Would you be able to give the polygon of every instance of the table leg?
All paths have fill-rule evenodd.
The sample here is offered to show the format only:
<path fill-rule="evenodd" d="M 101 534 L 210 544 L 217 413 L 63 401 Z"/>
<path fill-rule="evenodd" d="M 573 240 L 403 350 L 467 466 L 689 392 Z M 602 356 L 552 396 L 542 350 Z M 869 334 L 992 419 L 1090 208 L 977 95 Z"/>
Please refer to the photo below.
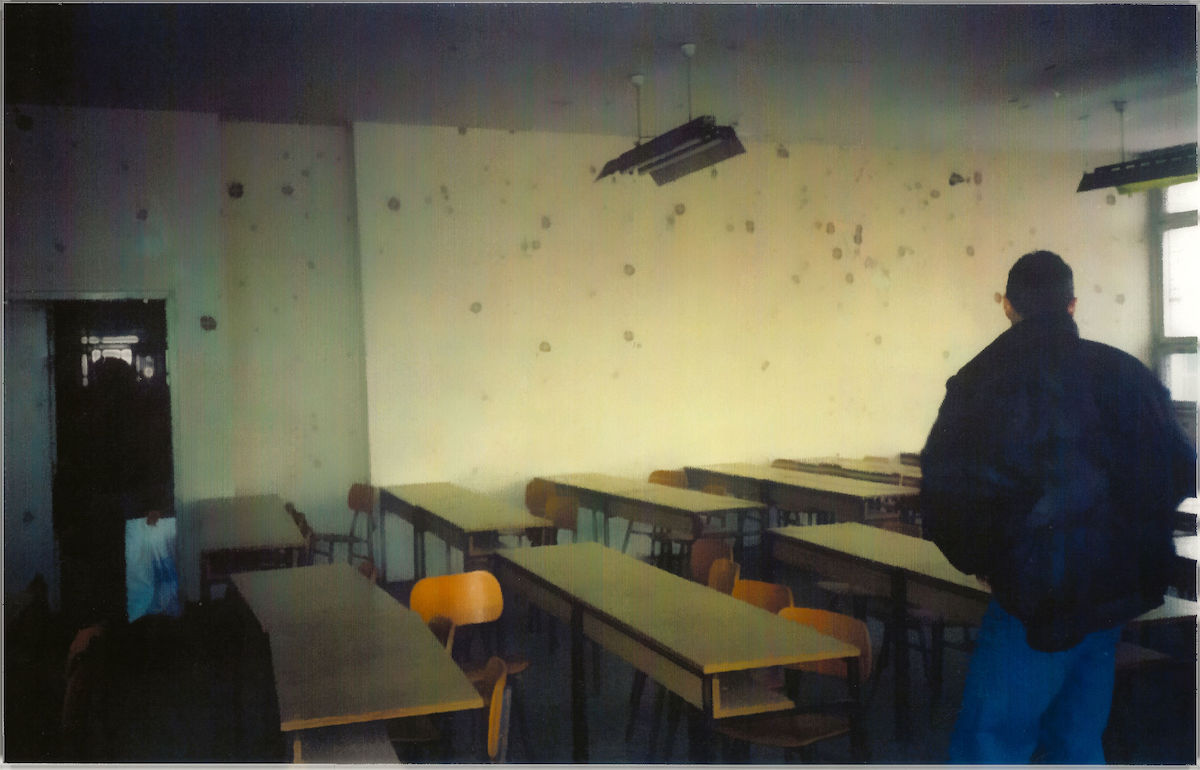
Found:
<path fill-rule="evenodd" d="M 712 763 L 710 744 L 711 733 L 709 721 L 700 710 L 689 706 L 685 706 L 688 710 L 689 756 L 689 762 L 693 764 L 701 764 Z"/>
<path fill-rule="evenodd" d="M 386 511 L 380 506 L 379 525 L 380 553 L 379 561 L 381 578 L 384 584 L 387 585 L 387 564 L 386 531 L 385 527 L 386 517 Z"/>
<path fill-rule="evenodd" d="M 908 705 L 908 692 L 910 685 L 908 652 L 907 647 L 907 611 L 906 582 L 902 574 L 897 573 L 892 575 L 892 608 L 890 621 L 893 625 L 892 642 L 893 664 L 895 668 L 894 699 L 896 738 L 905 743 L 911 738 L 911 723 Z"/>
<path fill-rule="evenodd" d="M 573 753 L 573 761 L 577 764 L 586 764 L 588 760 L 588 741 L 586 681 L 586 674 L 584 658 L 585 641 L 583 632 L 581 608 L 577 605 L 572 607 L 571 621 L 571 663 L 572 697 Z"/>

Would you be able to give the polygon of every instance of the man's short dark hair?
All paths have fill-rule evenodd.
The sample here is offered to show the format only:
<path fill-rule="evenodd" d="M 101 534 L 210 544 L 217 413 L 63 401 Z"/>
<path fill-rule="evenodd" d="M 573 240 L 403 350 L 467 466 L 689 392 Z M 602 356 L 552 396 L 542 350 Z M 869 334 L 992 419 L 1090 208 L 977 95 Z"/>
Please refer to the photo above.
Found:
<path fill-rule="evenodd" d="M 1065 312 L 1074 295 L 1072 270 L 1056 253 L 1040 250 L 1023 255 L 1011 268 L 1007 280 L 1006 295 L 1015 310 L 1023 317 L 1054 313 Z"/>

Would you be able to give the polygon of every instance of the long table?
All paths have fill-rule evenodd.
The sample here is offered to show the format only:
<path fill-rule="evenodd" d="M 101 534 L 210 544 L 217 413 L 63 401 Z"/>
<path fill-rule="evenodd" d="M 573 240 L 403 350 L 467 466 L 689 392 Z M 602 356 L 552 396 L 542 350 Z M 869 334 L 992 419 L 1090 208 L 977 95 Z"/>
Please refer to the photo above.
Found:
<path fill-rule="evenodd" d="M 201 597 L 206 600 L 210 597 L 211 585 L 227 577 L 214 568 L 215 561 L 221 558 L 237 558 L 237 555 L 255 554 L 261 557 L 273 557 L 263 560 L 271 566 L 295 565 L 305 546 L 305 542 L 296 524 L 286 513 L 283 499 L 273 494 L 205 499 L 192 504 L 191 509 L 194 513 L 199 552 Z"/>
<path fill-rule="evenodd" d="M 834 456 L 800 459 L 777 459 L 771 464 L 775 467 L 828 475 L 835 475 L 909 486 L 919 487 L 922 476 L 920 467 L 894 460 L 879 458 L 846 458 Z"/>
<path fill-rule="evenodd" d="M 745 463 L 724 463 L 704 466 L 687 466 L 685 470 L 691 484 L 720 483 L 732 494 L 759 500 L 780 510 L 823 513 L 836 522 L 861 522 L 876 517 L 915 509 L 920 491 L 916 487 L 830 475 Z"/>
<path fill-rule="evenodd" d="M 584 507 L 604 513 L 605 521 L 602 538 L 607 546 L 609 538 L 607 519 L 613 516 L 652 525 L 667 532 L 693 539 L 703 535 L 706 522 L 714 518 L 732 514 L 737 517 L 737 534 L 744 534 L 744 523 L 747 516 L 760 516 L 767 506 L 759 502 L 726 495 L 719 495 L 598 473 L 574 473 L 544 477 L 540 479 L 576 495 Z M 736 541 L 740 550 L 741 537 Z"/>
<path fill-rule="evenodd" d="M 279 705 L 281 731 L 292 734 L 294 758 L 302 759 L 301 740 L 305 730 L 477 708 L 484 704 L 481 697 L 421 618 L 347 564 L 332 564 L 235 574 L 231 579 L 236 590 L 268 636 Z"/>
<path fill-rule="evenodd" d="M 569 625 L 571 632 L 571 706 L 575 763 L 587 762 L 588 740 L 583 652 L 584 638 L 591 639 L 697 707 L 699 716 L 690 731 L 693 761 L 703 759 L 708 720 L 788 709 L 793 702 L 762 683 L 761 672 L 769 667 L 829 659 L 847 658 L 854 687 L 858 687 L 857 648 L 697 583 L 681 578 L 595 542 L 498 552 L 495 561 L 496 573 L 507 591 L 521 593 L 540 608 Z M 858 713 L 853 721 L 855 746 L 861 746 L 861 727 Z"/>
<path fill-rule="evenodd" d="M 893 629 L 903 629 L 908 602 L 941 610 L 959 617 L 982 617 L 991 595 L 988 587 L 973 576 L 967 575 L 953 567 L 933 542 L 855 522 L 827 525 L 786 527 L 769 530 L 765 535 L 766 565 L 785 564 L 843 581 L 891 598 Z M 911 724 L 907 698 L 909 683 L 908 659 L 903 630 L 891 633 L 895 671 L 895 720 L 898 737 L 906 741 L 911 734 Z M 1196 616 L 1197 602 L 1166 596 L 1163 605 L 1135 619 L 1135 623 L 1159 622 Z"/>
<path fill-rule="evenodd" d="M 464 566 L 475 557 L 484 556 L 496 547 L 499 535 L 503 533 L 522 533 L 539 543 L 553 536 L 554 525 L 545 519 L 533 516 L 525 509 L 451 483 L 433 482 L 380 487 L 380 537 L 384 544 L 381 568 L 386 580 L 386 555 L 385 522 L 388 514 L 393 514 L 409 522 L 414 529 L 413 550 L 414 578 L 418 579 L 426 575 L 425 536 L 431 532 L 445 543 L 448 563 L 451 547 L 463 552 Z"/>

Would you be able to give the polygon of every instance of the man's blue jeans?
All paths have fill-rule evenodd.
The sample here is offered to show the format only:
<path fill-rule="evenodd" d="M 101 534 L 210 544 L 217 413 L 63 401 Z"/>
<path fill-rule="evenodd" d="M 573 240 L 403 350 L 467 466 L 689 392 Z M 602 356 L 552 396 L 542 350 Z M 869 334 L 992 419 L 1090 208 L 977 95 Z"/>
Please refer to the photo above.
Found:
<path fill-rule="evenodd" d="M 983 764 L 989 763 L 1028 764 L 1037 749 L 1044 753 L 1041 760 L 1053 764 L 1094 764 L 1105 763 L 1101 741 L 1111 707 L 1115 669 L 1115 650 L 1121 631 L 1120 627 L 1094 633 L 1069 650 L 1051 653 L 1036 651 L 1027 645 L 1023 624 L 992 600 L 984 616 L 967 677 L 960 712 L 949 747 L 950 763 Z"/>

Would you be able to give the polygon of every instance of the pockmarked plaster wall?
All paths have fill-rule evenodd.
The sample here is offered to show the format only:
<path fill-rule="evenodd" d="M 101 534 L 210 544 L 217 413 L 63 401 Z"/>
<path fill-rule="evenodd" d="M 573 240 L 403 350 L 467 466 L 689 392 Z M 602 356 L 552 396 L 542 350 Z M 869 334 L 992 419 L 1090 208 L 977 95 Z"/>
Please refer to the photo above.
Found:
<path fill-rule="evenodd" d="M 353 185 L 353 159 L 348 130 L 340 127 L 221 122 L 220 231 L 229 309 L 233 390 L 232 478 L 236 494 L 277 493 L 303 511 L 318 531 L 346 531 L 350 522 L 346 499 L 350 484 L 368 477 L 362 330 Z"/>
<path fill-rule="evenodd" d="M 1081 332 L 1145 357 L 1150 337 L 1143 198 L 1074 193 L 1081 169 L 1078 158 L 1029 151 L 916 153 L 877 148 L 749 143 L 745 154 L 658 188 L 647 176 L 594 180 L 599 167 L 631 145 L 620 138 L 358 123 L 353 126 L 362 271 L 371 476 L 377 484 L 445 480 L 500 494 L 519 504 L 524 483 L 534 475 L 573 471 L 598 471 L 642 477 L 655 468 L 724 461 L 766 462 L 779 456 L 890 454 L 921 449 L 950 376 L 1007 326 L 999 305 L 1008 269 L 1018 256 L 1039 247 L 1058 251 L 1075 269 Z"/>
<path fill-rule="evenodd" d="M 215 115 L 125 110 L 106 110 L 10 105 L 5 113 L 4 286 L 6 298 L 42 302 L 64 299 L 164 298 L 167 304 L 168 342 L 167 368 L 170 379 L 177 507 L 182 513 L 190 500 L 232 493 L 229 463 L 231 432 L 229 350 L 217 223 L 219 155 L 218 121 Z M 6 469 L 24 461 L 19 446 L 5 446 Z M 38 561 L 54 544 L 46 543 L 27 557 Z M 205 315 L 217 320 L 216 328 L 206 329 L 201 320 Z M 5 525 L 8 530 L 11 501 L 5 500 Z"/>

